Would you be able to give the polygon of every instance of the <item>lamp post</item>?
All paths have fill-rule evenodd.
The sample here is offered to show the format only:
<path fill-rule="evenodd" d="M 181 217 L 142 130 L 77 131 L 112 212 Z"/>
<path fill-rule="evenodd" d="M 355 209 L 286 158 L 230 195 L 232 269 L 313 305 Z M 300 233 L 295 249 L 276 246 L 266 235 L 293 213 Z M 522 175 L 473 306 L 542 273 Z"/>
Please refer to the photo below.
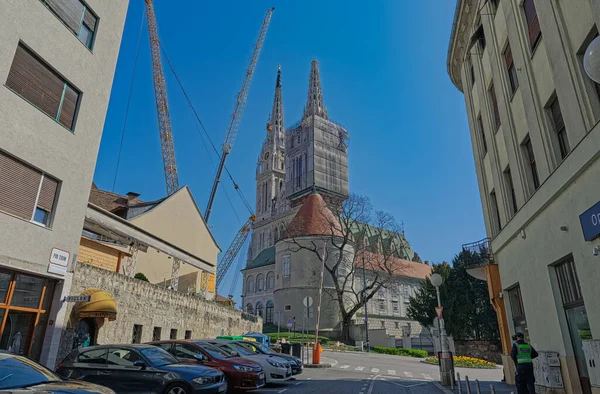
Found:
<path fill-rule="evenodd" d="M 453 376 L 452 359 L 448 347 L 447 337 L 445 329 L 444 319 L 438 317 L 438 321 L 440 330 L 441 354 L 439 358 L 440 374 L 441 383 L 445 386 L 450 386 L 453 382 Z M 436 287 L 437 301 L 438 307 L 441 307 L 440 291 L 439 289 L 443 282 L 442 276 L 434 272 L 430 277 L 430 281 Z"/>
<path fill-rule="evenodd" d="M 584 68 L 588 76 L 597 83 L 600 83 L 600 37 L 596 37 L 590 44 L 586 50 L 584 56 Z"/>
<path fill-rule="evenodd" d="M 366 346 L 367 352 L 370 352 L 369 336 L 368 325 L 368 307 L 366 299 L 366 277 L 365 262 L 364 255 L 362 256 L 363 270 L 363 299 L 365 300 L 364 304 L 365 310 L 365 332 Z"/>

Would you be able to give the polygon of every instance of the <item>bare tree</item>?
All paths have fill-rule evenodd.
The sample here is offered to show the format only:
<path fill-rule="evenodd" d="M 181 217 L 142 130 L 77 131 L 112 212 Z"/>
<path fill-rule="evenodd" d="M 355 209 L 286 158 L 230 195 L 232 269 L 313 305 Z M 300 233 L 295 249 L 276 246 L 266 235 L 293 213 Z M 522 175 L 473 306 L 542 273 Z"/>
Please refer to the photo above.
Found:
<path fill-rule="evenodd" d="M 339 309 L 341 324 L 341 341 L 349 341 L 351 324 L 355 315 L 364 308 L 365 304 L 375 296 L 381 288 L 385 288 L 397 282 L 400 275 L 410 268 L 408 263 L 401 258 L 410 258 L 404 250 L 403 239 L 399 239 L 398 227 L 392 215 L 379 211 L 373 212 L 373 208 L 367 196 L 352 195 L 341 203 L 325 205 L 319 195 L 320 204 L 313 204 L 308 218 L 297 215 L 288 228 L 286 236 L 289 250 L 293 252 L 304 250 L 311 251 L 319 262 L 323 259 L 323 241 L 327 243 L 325 270 L 333 282 L 333 289 L 328 292 Z M 362 284 L 366 276 L 366 287 Z"/>

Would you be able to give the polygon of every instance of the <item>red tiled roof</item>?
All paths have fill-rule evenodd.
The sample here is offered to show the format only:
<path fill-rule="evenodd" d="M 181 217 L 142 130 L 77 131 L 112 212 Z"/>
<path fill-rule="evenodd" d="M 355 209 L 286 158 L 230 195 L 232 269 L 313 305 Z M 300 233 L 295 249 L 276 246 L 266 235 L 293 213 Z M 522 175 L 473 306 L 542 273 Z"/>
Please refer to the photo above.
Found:
<path fill-rule="evenodd" d="M 327 206 L 321 195 L 316 193 L 308 196 L 297 213 L 294 218 L 288 226 L 286 232 L 286 237 L 314 235 L 335 235 L 342 236 L 338 220 Z"/>
<path fill-rule="evenodd" d="M 119 195 L 119 194 L 106 191 L 94 187 L 95 185 L 92 186 L 89 197 L 89 202 L 111 212 L 119 208 L 128 207 L 127 201 L 128 202 L 127 196 Z"/>
<path fill-rule="evenodd" d="M 369 252 L 364 252 L 366 260 L 372 259 L 371 269 L 376 269 L 383 266 L 385 264 L 394 275 L 403 276 L 419 279 L 424 279 L 430 275 L 432 271 L 432 266 L 420 263 L 402 259 Z M 368 265 L 366 269 L 369 269 Z"/>

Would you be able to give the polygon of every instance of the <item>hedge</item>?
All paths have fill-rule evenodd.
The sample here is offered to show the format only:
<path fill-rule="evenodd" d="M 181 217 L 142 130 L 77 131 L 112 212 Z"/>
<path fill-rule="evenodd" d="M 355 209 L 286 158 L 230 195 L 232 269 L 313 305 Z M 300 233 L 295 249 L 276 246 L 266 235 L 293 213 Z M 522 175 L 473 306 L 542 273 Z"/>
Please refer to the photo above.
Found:
<path fill-rule="evenodd" d="M 393 348 L 377 346 L 370 348 L 373 352 L 392 355 L 401 356 L 414 357 L 421 358 L 425 358 L 428 356 L 428 352 L 424 350 L 411 349 L 401 348 Z"/>

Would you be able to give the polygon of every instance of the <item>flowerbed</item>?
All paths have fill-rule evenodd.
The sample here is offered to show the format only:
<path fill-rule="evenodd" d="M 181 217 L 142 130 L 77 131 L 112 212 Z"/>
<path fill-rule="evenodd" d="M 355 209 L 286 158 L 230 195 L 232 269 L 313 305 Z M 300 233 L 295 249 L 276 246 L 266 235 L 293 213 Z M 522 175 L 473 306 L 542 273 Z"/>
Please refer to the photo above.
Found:
<path fill-rule="evenodd" d="M 487 361 L 471 357 L 463 356 L 454 356 L 454 366 L 457 367 L 475 368 L 492 369 L 496 368 L 495 364 Z M 425 359 L 426 363 L 434 364 L 438 364 L 438 356 L 430 356 Z"/>
<path fill-rule="evenodd" d="M 383 347 L 375 346 L 370 349 L 376 353 L 387 354 L 401 356 L 424 358 L 428 355 L 427 351 L 414 349 L 396 348 Z"/>

